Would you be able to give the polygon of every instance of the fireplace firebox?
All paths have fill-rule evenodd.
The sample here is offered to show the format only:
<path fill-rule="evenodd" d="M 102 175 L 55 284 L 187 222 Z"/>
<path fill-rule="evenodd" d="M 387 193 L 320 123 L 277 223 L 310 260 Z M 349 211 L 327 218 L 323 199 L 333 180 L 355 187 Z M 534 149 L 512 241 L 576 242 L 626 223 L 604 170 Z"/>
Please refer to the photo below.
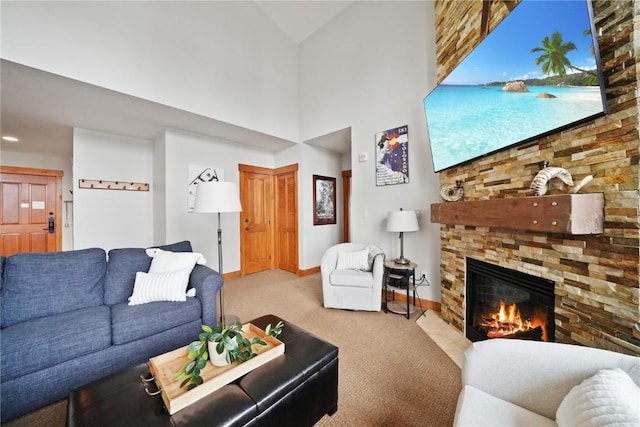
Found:
<path fill-rule="evenodd" d="M 554 282 L 549 280 L 473 259 L 466 258 L 466 310 L 465 323 L 466 337 L 473 342 L 494 338 L 512 338 L 545 341 L 554 341 L 555 332 L 554 315 Z"/>

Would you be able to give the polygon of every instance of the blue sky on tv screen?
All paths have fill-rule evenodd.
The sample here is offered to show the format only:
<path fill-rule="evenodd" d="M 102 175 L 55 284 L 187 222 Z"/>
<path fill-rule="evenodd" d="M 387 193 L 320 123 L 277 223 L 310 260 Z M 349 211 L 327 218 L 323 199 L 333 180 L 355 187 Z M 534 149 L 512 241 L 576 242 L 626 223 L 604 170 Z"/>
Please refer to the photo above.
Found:
<path fill-rule="evenodd" d="M 568 53 L 567 57 L 575 67 L 586 69 L 596 69 L 595 59 L 589 50 L 593 40 L 590 35 L 584 35 L 584 31 L 590 28 L 589 14 L 586 1 L 553 1 L 523 0 L 455 70 L 444 80 L 442 84 L 471 85 L 500 81 L 520 80 L 546 77 L 542 74 L 541 66 L 535 66 L 535 59 L 542 54 L 538 52 L 532 53 L 531 49 L 542 45 L 541 41 L 556 31 L 560 32 L 565 43 L 571 40 L 578 48 Z"/>

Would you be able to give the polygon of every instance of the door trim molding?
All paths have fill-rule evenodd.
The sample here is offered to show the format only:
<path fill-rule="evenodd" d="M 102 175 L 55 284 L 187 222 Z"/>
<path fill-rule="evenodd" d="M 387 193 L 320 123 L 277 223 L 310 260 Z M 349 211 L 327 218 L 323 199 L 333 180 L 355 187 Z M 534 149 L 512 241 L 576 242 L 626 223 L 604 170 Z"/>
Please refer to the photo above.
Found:
<path fill-rule="evenodd" d="M 36 168 L 21 167 L 0 165 L 0 173 L 10 173 L 28 175 L 50 176 L 63 177 L 64 171 L 60 170 L 56 170 Z"/>
<path fill-rule="evenodd" d="M 245 172 L 262 174 L 267 175 L 274 175 L 274 169 L 267 168 L 263 167 L 249 165 L 243 164 L 239 164 L 237 169 L 241 172 Z"/>
<path fill-rule="evenodd" d="M 342 170 L 343 188 L 343 242 L 346 243 L 350 242 L 350 208 L 349 204 L 350 198 L 351 184 L 352 170 Z"/>
<path fill-rule="evenodd" d="M 284 166 L 273 170 L 275 175 L 279 175 L 288 173 L 292 172 L 296 172 L 299 170 L 298 165 L 297 163 L 289 165 L 285 166 Z"/>

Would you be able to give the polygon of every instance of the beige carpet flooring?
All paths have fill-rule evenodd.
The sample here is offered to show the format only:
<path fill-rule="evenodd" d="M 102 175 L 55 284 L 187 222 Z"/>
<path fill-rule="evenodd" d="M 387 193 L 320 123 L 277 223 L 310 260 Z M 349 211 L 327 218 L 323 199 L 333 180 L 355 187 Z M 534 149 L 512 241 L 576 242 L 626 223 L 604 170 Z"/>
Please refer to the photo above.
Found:
<path fill-rule="evenodd" d="M 227 281 L 224 294 L 226 313 L 236 315 L 244 322 L 264 314 L 275 314 L 323 338 L 339 347 L 339 400 L 337 413 L 319 420 L 318 426 L 452 426 L 458 394 L 461 388 L 460 369 L 428 335 L 429 322 L 420 326 L 415 322 L 422 314 L 417 310 L 409 320 L 400 315 L 381 312 L 358 312 L 343 310 L 325 309 L 322 305 L 322 294 L 320 274 L 300 278 L 291 273 L 275 270 L 255 274 Z M 8 427 L 63 426 L 65 421 L 66 402 L 59 402 L 7 424 Z"/>

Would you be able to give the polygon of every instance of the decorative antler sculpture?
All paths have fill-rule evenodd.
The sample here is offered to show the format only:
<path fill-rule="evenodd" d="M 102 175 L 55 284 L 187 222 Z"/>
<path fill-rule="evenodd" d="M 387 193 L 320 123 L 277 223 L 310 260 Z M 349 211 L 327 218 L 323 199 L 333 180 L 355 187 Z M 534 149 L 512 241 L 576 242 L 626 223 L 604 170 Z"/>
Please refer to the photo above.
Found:
<path fill-rule="evenodd" d="M 558 167 L 545 167 L 537 173 L 532 182 L 530 188 L 535 196 L 543 196 L 548 190 L 549 188 L 548 181 L 554 178 L 560 178 L 566 185 L 573 186 L 573 180 L 571 174 L 566 169 Z"/>

